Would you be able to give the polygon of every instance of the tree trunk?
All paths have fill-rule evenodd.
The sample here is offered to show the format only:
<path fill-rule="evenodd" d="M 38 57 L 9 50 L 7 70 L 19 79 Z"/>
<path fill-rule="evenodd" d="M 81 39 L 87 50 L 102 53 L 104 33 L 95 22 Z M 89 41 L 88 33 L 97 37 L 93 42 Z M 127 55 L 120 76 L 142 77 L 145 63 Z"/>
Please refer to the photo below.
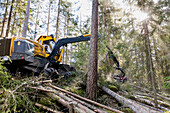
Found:
<path fill-rule="evenodd" d="M 156 88 L 156 84 L 155 80 L 154 76 L 155 77 L 153 69 L 153 65 L 151 53 L 150 43 L 148 31 L 148 27 L 146 21 L 144 24 L 145 33 L 147 41 L 147 45 L 149 56 L 149 62 L 151 74 L 152 81 L 152 85 L 154 93 L 154 100 L 155 106 L 156 108 L 158 104 L 157 101 Z"/>
<path fill-rule="evenodd" d="M 23 30 L 22 35 L 22 37 L 26 37 L 27 33 L 28 23 L 29 18 L 30 4 L 31 0 L 27 0 L 27 5 L 25 17 Z"/>
<path fill-rule="evenodd" d="M 52 109 L 48 107 L 38 103 L 35 103 L 35 106 L 42 108 L 50 112 L 57 113 L 62 113 L 62 112 L 55 110 Z"/>
<path fill-rule="evenodd" d="M 2 24 L 1 35 L 0 37 L 3 37 L 4 28 L 6 19 L 7 12 L 9 0 L 7 0 L 5 12 Z"/>
<path fill-rule="evenodd" d="M 15 12 L 13 18 L 13 23 L 11 27 L 12 28 L 11 35 L 15 35 L 17 34 L 13 32 L 16 31 L 16 28 L 14 28 L 15 24 L 17 23 L 18 19 L 16 20 L 17 13 L 18 12 L 14 11 Z M 15 9 L 17 10 L 18 6 L 18 1 L 20 0 L 17 0 L 16 3 Z"/>
<path fill-rule="evenodd" d="M 62 92 L 75 97 L 87 102 L 93 105 L 95 105 L 108 110 L 118 113 L 123 113 L 120 111 L 109 107 L 96 102 L 88 99 L 75 94 L 60 88 L 55 86 L 51 84 L 49 84 L 47 85 L 54 89 L 58 90 Z"/>
<path fill-rule="evenodd" d="M 49 0 L 50 3 L 49 3 L 48 16 L 48 17 L 47 30 L 47 37 L 49 32 L 49 27 L 50 15 L 51 3 L 51 0 Z"/>
<path fill-rule="evenodd" d="M 6 36 L 7 38 L 9 33 L 10 27 L 11 18 L 12 16 L 13 4 L 15 0 L 12 0 L 12 2 L 9 15 L 7 27 L 6 34 L 5 38 Z"/>
<path fill-rule="evenodd" d="M 56 37 L 55 35 L 56 39 L 58 38 L 58 34 L 59 22 L 60 10 L 60 4 L 61 0 L 59 0 L 58 3 L 58 11 L 56 23 Z"/>
<path fill-rule="evenodd" d="M 140 89 L 145 92 L 153 94 L 155 93 L 151 91 L 142 87 L 129 83 L 128 84 L 130 85 L 139 89 Z M 157 93 L 157 96 L 167 101 L 170 101 L 170 98 L 168 97 L 164 97 L 166 96 L 159 95 L 160 94 L 162 93 L 160 93 L 158 94 Z M 165 95 L 165 94 L 164 93 L 164 95 Z"/>
<path fill-rule="evenodd" d="M 169 70 L 168 66 L 168 62 L 166 57 L 167 53 L 163 50 L 163 54 L 165 57 L 164 62 L 165 70 L 164 68 L 165 72 L 165 77 L 168 77 L 169 75 L 169 71 L 167 70 Z"/>
<path fill-rule="evenodd" d="M 146 56 L 145 58 L 146 64 L 146 70 L 147 74 L 146 72 L 147 76 L 147 80 L 150 85 L 152 85 L 151 75 L 149 63 L 148 60 L 149 62 L 149 56 L 147 44 L 147 40 L 145 36 L 144 35 L 145 45 L 145 52 Z"/>
<path fill-rule="evenodd" d="M 141 113 L 158 113 L 158 111 L 151 109 L 147 107 L 141 105 L 136 102 L 129 99 L 125 99 L 127 98 L 121 96 L 107 88 L 103 86 L 102 89 L 104 91 L 114 98 L 118 101 L 132 109 L 134 112 Z"/>
<path fill-rule="evenodd" d="M 152 100 L 151 98 L 151 100 L 143 98 L 140 97 L 142 96 L 136 95 L 135 98 L 137 101 L 144 103 L 148 105 L 153 106 L 155 105 Z M 164 110 L 169 111 L 170 109 L 164 107 L 158 104 L 158 108 Z"/>
<path fill-rule="evenodd" d="M 81 101 L 81 100 L 69 95 L 67 95 L 67 96 L 81 104 L 89 108 L 98 113 L 106 113 L 106 112 L 90 104 L 83 101 Z"/>
<path fill-rule="evenodd" d="M 14 18 L 13 16 L 14 20 L 12 26 L 11 25 L 12 30 L 11 35 L 14 35 L 14 29 L 16 28 L 14 28 L 16 21 L 15 23 L 16 19 L 16 13 L 18 12 L 15 12 L 14 14 Z M 17 5 L 16 6 L 17 8 Z"/>
<path fill-rule="evenodd" d="M 157 71 L 159 72 L 160 68 L 160 62 L 157 51 L 156 42 L 155 38 L 153 38 L 154 49 L 155 53 L 155 57 L 157 66 L 155 67 L 157 67 Z M 162 73 L 158 73 L 158 79 L 159 87 L 160 91 L 161 90 L 162 84 L 161 78 L 161 74 L 163 75 L 163 73 Z"/>
<path fill-rule="evenodd" d="M 92 16 L 91 31 L 90 47 L 89 65 L 88 68 L 87 86 L 86 90 L 87 98 L 88 98 L 92 100 L 96 100 L 97 98 L 97 50 L 98 34 L 98 0 L 93 0 L 92 12 Z"/>
<path fill-rule="evenodd" d="M 34 35 L 34 40 L 35 40 L 37 32 L 37 28 L 38 20 L 39 12 L 39 8 L 40 4 L 38 4 L 38 8 L 36 18 L 35 30 Z"/>

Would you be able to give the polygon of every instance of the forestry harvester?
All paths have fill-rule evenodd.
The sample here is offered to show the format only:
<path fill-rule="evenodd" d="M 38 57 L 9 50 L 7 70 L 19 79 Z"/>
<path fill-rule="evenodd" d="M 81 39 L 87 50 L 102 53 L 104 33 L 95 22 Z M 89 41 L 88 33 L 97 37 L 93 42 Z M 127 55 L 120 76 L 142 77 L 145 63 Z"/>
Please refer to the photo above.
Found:
<path fill-rule="evenodd" d="M 40 36 L 37 40 L 37 42 L 34 41 L 29 39 L 23 38 L 14 37 L 10 38 L 1 38 L 0 41 L 0 55 L 1 61 L 4 61 L 4 66 L 8 69 L 9 69 L 11 73 L 15 73 L 16 71 L 23 72 L 33 72 L 39 74 L 43 72 L 44 73 L 48 75 L 49 75 L 56 70 L 57 70 L 58 73 L 63 75 L 66 74 L 71 71 L 75 71 L 75 68 L 70 66 L 66 64 L 60 64 L 60 63 L 62 59 L 62 55 L 64 51 L 64 49 L 60 49 L 61 46 L 65 46 L 69 43 L 73 43 L 77 42 L 86 41 L 90 40 L 90 34 L 86 34 L 88 35 L 82 35 L 77 37 L 69 38 L 65 38 L 59 39 L 57 42 L 55 39 L 52 35 L 50 36 Z"/>

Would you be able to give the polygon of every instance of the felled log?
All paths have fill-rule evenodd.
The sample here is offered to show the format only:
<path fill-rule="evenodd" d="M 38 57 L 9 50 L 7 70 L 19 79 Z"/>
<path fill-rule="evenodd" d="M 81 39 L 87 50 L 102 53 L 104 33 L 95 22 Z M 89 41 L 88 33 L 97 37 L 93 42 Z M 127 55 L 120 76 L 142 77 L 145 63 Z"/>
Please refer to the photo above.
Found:
<path fill-rule="evenodd" d="M 72 113 L 73 111 L 73 107 L 70 102 L 67 101 L 63 99 L 59 96 L 53 93 L 47 95 L 51 97 L 51 98 L 55 98 L 56 100 L 57 101 L 63 105 L 64 106 L 68 108 L 69 109 L 69 113 Z"/>
<path fill-rule="evenodd" d="M 135 85 L 131 83 L 127 83 L 130 85 L 143 90 L 143 91 L 153 94 L 155 93 L 145 88 L 138 86 Z M 163 96 L 157 93 L 157 96 L 168 101 L 170 101 L 170 98 Z"/>
<path fill-rule="evenodd" d="M 149 108 L 141 105 L 137 103 L 136 102 L 121 96 L 107 88 L 103 86 L 102 89 L 104 91 L 111 96 L 124 105 L 128 106 L 130 108 L 135 112 L 140 113 L 156 113 L 161 112 L 161 110 L 157 111 Z"/>
<path fill-rule="evenodd" d="M 51 112 L 56 113 L 62 113 L 62 112 L 55 110 L 52 109 L 48 107 L 38 103 L 35 103 L 35 106 L 39 107 Z"/>
<path fill-rule="evenodd" d="M 86 113 L 96 113 L 90 109 L 89 108 L 84 106 L 80 103 L 79 103 L 76 101 L 75 101 L 72 99 L 68 97 L 61 93 L 57 92 L 55 94 L 67 101 L 70 102 L 71 105 L 74 106 L 73 109 L 77 107 L 84 111 Z"/>
<path fill-rule="evenodd" d="M 28 87 L 30 88 L 42 91 L 46 93 L 48 93 L 46 94 L 52 98 L 55 98 L 60 104 L 61 102 L 61 104 L 69 109 L 69 113 L 73 113 L 73 109 L 75 109 L 77 113 L 95 113 L 95 112 L 84 106 L 79 103 L 78 103 L 72 99 L 71 99 L 68 97 L 60 93 L 55 91 L 56 90 L 46 89 L 43 87 Z M 45 110 L 45 107 L 44 108 Z"/>
<path fill-rule="evenodd" d="M 80 103 L 85 106 L 86 106 L 94 111 L 98 113 L 108 113 L 98 108 L 87 103 L 76 98 L 72 96 L 69 95 L 67 96 L 74 100 L 78 102 L 79 103 Z"/>
<path fill-rule="evenodd" d="M 111 111 L 118 113 L 123 113 L 123 112 L 112 108 L 101 104 L 94 101 L 88 99 L 75 94 L 60 88 L 55 86 L 51 84 L 49 84 L 47 85 L 57 90 L 59 90 L 65 93 L 80 99 L 90 103 L 98 106 Z"/>
<path fill-rule="evenodd" d="M 58 102 L 61 103 L 61 104 L 69 109 L 69 113 L 72 113 L 73 109 L 72 111 L 72 106 L 69 105 L 71 104 L 60 97 L 54 94 L 55 92 L 56 94 L 56 91 L 43 88 L 44 87 L 39 88 L 41 87 L 29 87 L 29 88 L 41 91 L 48 94 L 48 96 L 52 97 L 56 99 L 57 99 Z"/>
<path fill-rule="evenodd" d="M 140 96 L 147 97 L 152 97 L 150 99 L 154 100 L 153 99 L 153 95 L 149 95 L 145 93 L 136 93 L 135 91 L 134 95 L 138 96 L 142 95 Z M 167 105 L 170 106 L 170 104 L 161 100 L 158 99 L 157 101 L 161 104 Z"/>
<path fill-rule="evenodd" d="M 148 99 L 141 98 L 137 95 L 134 97 L 137 98 L 135 99 L 139 101 L 147 104 L 152 106 L 156 105 L 150 100 L 146 100 Z M 164 107 L 159 104 L 158 105 L 157 107 L 163 110 L 170 111 L 170 109 Z"/>

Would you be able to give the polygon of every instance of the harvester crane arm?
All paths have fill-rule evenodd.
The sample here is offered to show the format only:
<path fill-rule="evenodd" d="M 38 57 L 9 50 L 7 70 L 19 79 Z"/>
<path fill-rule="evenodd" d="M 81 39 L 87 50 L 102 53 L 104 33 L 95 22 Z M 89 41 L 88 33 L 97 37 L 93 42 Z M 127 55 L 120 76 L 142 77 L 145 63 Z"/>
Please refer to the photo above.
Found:
<path fill-rule="evenodd" d="M 63 38 L 58 40 L 55 44 L 53 49 L 51 53 L 48 57 L 48 58 L 50 61 L 50 62 L 54 64 L 58 62 L 54 59 L 54 57 L 55 55 L 60 53 L 57 52 L 60 50 L 60 47 L 65 45 L 71 43 L 79 42 L 86 41 L 90 40 L 90 34 L 86 34 L 88 35 L 82 35 L 77 37 L 69 38 Z"/>

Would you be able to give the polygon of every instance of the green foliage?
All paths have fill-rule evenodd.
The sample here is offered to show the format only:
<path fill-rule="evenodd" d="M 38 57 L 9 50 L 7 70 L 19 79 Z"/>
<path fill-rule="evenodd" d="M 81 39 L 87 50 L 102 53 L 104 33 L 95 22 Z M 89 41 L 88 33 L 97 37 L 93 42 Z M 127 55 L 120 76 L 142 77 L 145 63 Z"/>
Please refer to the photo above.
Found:
<path fill-rule="evenodd" d="M 112 81 L 106 81 L 106 80 L 102 82 L 99 82 L 101 86 L 103 86 L 113 89 L 113 91 L 118 91 L 120 88 L 120 84 L 119 86 L 118 82 L 112 82 L 114 81 L 110 82 Z M 103 84 L 102 85 L 102 83 L 103 83 Z"/>
<path fill-rule="evenodd" d="M 11 74 L 7 73 L 7 70 L 1 64 L 0 66 L 0 91 L 3 93 L 0 93 L 0 112 L 29 112 L 31 110 L 33 112 L 35 112 L 37 110 L 33 103 L 30 99 L 28 95 L 29 92 L 31 92 L 31 90 L 27 90 L 23 87 L 17 89 L 17 87 L 21 85 L 26 80 L 15 80 L 12 76 Z M 25 93 L 20 93 L 23 92 Z"/>
<path fill-rule="evenodd" d="M 170 76 L 164 78 L 165 82 L 163 83 L 163 87 L 167 89 L 170 89 Z"/>
<path fill-rule="evenodd" d="M 79 50 L 76 52 L 72 53 L 73 55 L 73 57 L 75 61 L 75 63 L 73 63 L 76 68 L 76 69 L 81 70 L 85 72 L 86 72 L 88 68 L 87 69 L 88 65 L 88 60 L 90 51 L 88 50 L 90 50 L 89 47 L 90 43 L 88 42 L 81 42 L 83 43 L 78 43 L 80 44 L 76 46 L 79 46 Z"/>
<path fill-rule="evenodd" d="M 103 73 L 103 74 L 107 75 L 109 73 L 113 70 L 113 67 L 106 62 L 102 61 L 101 62 L 101 66 L 99 67 L 99 71 L 100 69 Z"/>
<path fill-rule="evenodd" d="M 132 100 L 136 100 L 134 96 L 132 95 L 126 95 L 125 97 Z"/>
<path fill-rule="evenodd" d="M 118 89 L 117 87 L 113 85 L 109 85 L 109 87 L 108 88 L 115 92 L 119 90 Z"/>
<path fill-rule="evenodd" d="M 80 89 L 72 88 L 71 90 L 72 92 L 81 96 L 85 96 L 86 95 L 86 91 L 84 89 Z"/>
<path fill-rule="evenodd" d="M 122 110 L 122 112 L 127 113 L 134 113 L 133 110 L 130 109 L 130 108 L 126 108 Z"/>
<path fill-rule="evenodd" d="M 128 92 L 132 91 L 132 89 L 131 85 L 125 83 L 121 85 L 120 89 L 123 90 L 127 91 Z"/>

